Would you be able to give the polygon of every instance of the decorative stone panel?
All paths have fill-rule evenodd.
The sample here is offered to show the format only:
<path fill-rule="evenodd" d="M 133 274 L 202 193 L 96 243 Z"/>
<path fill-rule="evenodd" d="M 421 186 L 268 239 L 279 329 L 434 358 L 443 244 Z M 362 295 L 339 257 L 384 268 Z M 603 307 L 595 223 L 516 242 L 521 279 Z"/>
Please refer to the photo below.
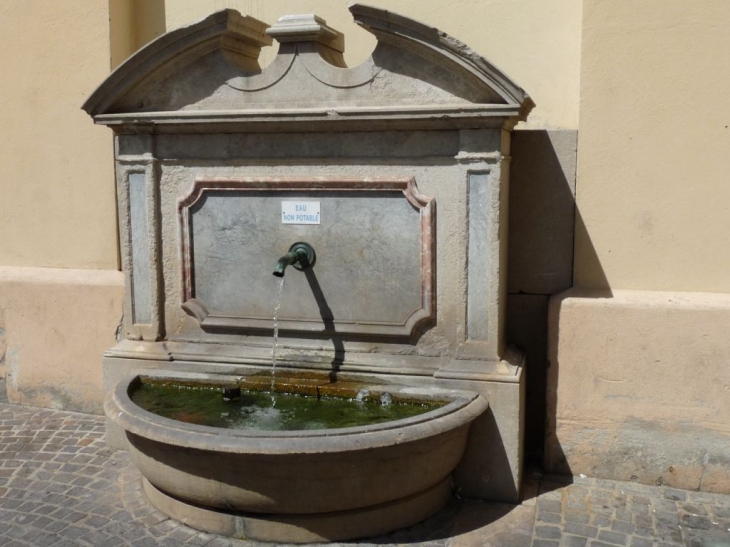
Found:
<path fill-rule="evenodd" d="M 178 201 L 180 231 L 181 301 L 184 308 L 198 319 L 204 329 L 273 330 L 272 316 L 278 288 L 271 280 L 272 267 L 294 241 L 307 241 L 317 252 L 316 267 L 301 275 L 286 275 L 285 281 L 297 290 L 287 290 L 287 304 L 279 318 L 279 328 L 283 330 L 365 335 L 412 336 L 420 326 L 435 319 L 434 265 L 435 201 L 419 192 L 413 178 L 375 179 L 313 178 L 309 179 L 260 177 L 240 179 L 197 179 L 191 193 Z M 317 204 L 322 223 L 314 225 L 286 224 L 282 222 L 282 201 Z"/>

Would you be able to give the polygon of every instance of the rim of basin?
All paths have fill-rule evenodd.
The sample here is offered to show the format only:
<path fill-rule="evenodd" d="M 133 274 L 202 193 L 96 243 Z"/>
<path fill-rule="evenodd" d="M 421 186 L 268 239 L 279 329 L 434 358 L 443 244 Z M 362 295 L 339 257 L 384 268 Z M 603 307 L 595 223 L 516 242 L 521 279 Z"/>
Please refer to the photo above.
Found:
<path fill-rule="evenodd" d="M 163 417 L 143 409 L 132 401 L 129 393 L 134 384 L 144 378 L 188 381 L 192 380 L 209 381 L 212 375 L 189 373 L 136 371 L 121 379 L 107 396 L 104 405 L 106 416 L 128 432 L 163 443 L 211 451 L 256 454 L 347 452 L 410 442 L 440 434 L 468 424 L 487 409 L 489 403 L 477 392 L 436 388 L 402 388 L 394 386 L 375 385 L 378 390 L 386 390 L 397 399 L 399 394 L 433 400 L 448 401 L 444 406 L 413 417 L 370 425 L 333 429 L 281 431 L 271 431 L 252 429 L 229 429 L 193 424 Z M 238 377 L 225 375 L 214 375 L 221 379 Z"/>

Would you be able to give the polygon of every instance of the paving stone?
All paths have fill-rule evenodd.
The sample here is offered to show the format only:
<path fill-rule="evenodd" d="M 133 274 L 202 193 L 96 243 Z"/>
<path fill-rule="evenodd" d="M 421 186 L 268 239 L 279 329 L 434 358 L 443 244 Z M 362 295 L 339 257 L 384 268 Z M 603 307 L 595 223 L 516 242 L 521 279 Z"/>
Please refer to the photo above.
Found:
<path fill-rule="evenodd" d="M 58 535 L 66 538 L 77 539 L 89 533 L 89 529 L 84 528 L 76 526 L 68 526 L 60 531 Z"/>
<path fill-rule="evenodd" d="M 596 527 L 587 525 L 572 523 L 566 523 L 564 527 L 565 532 L 571 534 L 589 538 L 594 538 L 598 535 L 598 530 Z"/>
<path fill-rule="evenodd" d="M 539 538 L 552 539 L 559 539 L 562 533 L 560 528 L 555 526 L 543 526 L 539 525 L 535 527 L 535 536 Z"/>
<path fill-rule="evenodd" d="M 537 508 L 541 511 L 546 511 L 556 513 L 562 513 L 562 506 L 561 502 L 553 500 L 547 500 L 539 499 L 537 503 Z"/>
<path fill-rule="evenodd" d="M 588 512 L 584 512 L 566 511 L 565 514 L 565 520 L 568 522 L 572 522 L 582 524 L 587 524 L 591 521 L 591 516 Z"/>
<path fill-rule="evenodd" d="M 559 513 L 550 513 L 546 511 L 541 511 L 538 513 L 537 520 L 540 522 L 548 522 L 552 524 L 558 524 L 563 521 L 563 516 Z"/>
<path fill-rule="evenodd" d="M 711 505 L 722 502 L 726 497 L 725 495 L 716 493 L 697 491 L 686 492 L 688 499 L 694 502 L 701 503 L 705 503 Z"/>
<path fill-rule="evenodd" d="M 618 545 L 622 546 L 626 545 L 627 541 L 627 535 L 622 533 L 606 530 L 600 530 L 598 534 L 598 539 L 614 545 Z"/>
<path fill-rule="evenodd" d="M 665 527 L 676 528 L 679 523 L 679 516 L 677 513 L 665 511 L 655 513 L 655 516 L 658 524 Z"/>
<path fill-rule="evenodd" d="M 587 500 L 583 498 L 576 498 L 572 499 L 568 499 L 565 503 L 565 508 L 569 511 L 579 512 L 587 510 L 588 504 Z"/>
<path fill-rule="evenodd" d="M 694 529 L 709 530 L 712 526 L 712 522 L 707 517 L 690 514 L 682 514 L 680 521 L 682 526 Z"/>
<path fill-rule="evenodd" d="M 131 545 L 135 547 L 157 547 L 160 543 L 155 539 L 147 537 L 143 537 L 136 540 L 132 541 Z"/>
<path fill-rule="evenodd" d="M 686 494 L 684 491 L 672 489 L 666 489 L 663 494 L 665 498 L 672 500 L 678 501 L 682 501 L 686 500 Z"/>
<path fill-rule="evenodd" d="M 703 505 L 698 503 L 683 503 L 679 505 L 680 510 L 694 515 L 707 515 L 707 511 Z"/>
<path fill-rule="evenodd" d="M 651 506 L 651 498 L 644 494 L 640 495 L 631 493 L 626 496 L 627 505 L 633 508 L 644 507 L 650 510 Z"/>
<path fill-rule="evenodd" d="M 540 490 L 539 498 L 543 500 L 550 501 L 556 501 L 560 502 L 562 499 L 562 490 L 558 489 L 547 489 L 543 490 Z"/>
<path fill-rule="evenodd" d="M 611 524 L 611 530 L 616 532 L 620 532 L 626 534 L 633 534 L 635 528 L 634 524 L 622 521 L 616 521 Z"/>
<path fill-rule="evenodd" d="M 215 539 L 209 543 L 207 547 L 231 547 L 235 544 L 230 540 L 221 538 L 217 538 Z"/>
<path fill-rule="evenodd" d="M 653 510 L 657 511 L 661 511 L 674 512 L 677 510 L 677 502 L 671 500 L 665 499 L 652 498 L 650 501 Z"/>
<path fill-rule="evenodd" d="M 67 522 L 57 520 L 53 520 L 50 524 L 44 527 L 45 530 L 49 532 L 55 533 L 59 532 L 65 528 L 69 525 Z"/>
<path fill-rule="evenodd" d="M 627 522 L 632 522 L 634 515 L 630 510 L 624 509 L 616 509 L 614 516 L 616 520 Z"/>
<path fill-rule="evenodd" d="M 206 545 L 216 538 L 213 535 L 201 532 L 191 538 L 187 543 L 189 545 L 196 545 L 201 546 Z"/>
<path fill-rule="evenodd" d="M 714 516 L 718 518 L 725 519 L 730 519 L 730 507 L 716 506 L 712 507 L 711 511 Z"/>
<path fill-rule="evenodd" d="M 653 528 L 643 527 L 637 527 L 634 532 L 634 535 L 637 536 L 641 537 L 648 538 L 652 537 L 654 534 L 654 530 Z"/>
<path fill-rule="evenodd" d="M 585 547 L 587 543 L 587 538 L 576 536 L 566 535 L 561 538 L 560 543 L 560 547 Z"/>
<path fill-rule="evenodd" d="M 607 516 L 612 517 L 614 513 L 614 509 L 609 505 L 594 505 L 591 509 L 591 513 Z"/>
<path fill-rule="evenodd" d="M 192 537 L 196 532 L 189 528 L 181 526 L 172 531 L 169 535 L 168 538 L 179 543 L 183 543 Z"/>

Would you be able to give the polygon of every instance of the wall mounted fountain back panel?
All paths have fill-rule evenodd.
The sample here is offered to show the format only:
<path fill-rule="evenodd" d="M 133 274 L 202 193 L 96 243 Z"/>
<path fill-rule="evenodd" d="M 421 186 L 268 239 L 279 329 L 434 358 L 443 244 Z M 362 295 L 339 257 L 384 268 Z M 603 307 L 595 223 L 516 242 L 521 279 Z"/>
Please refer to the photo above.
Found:
<path fill-rule="evenodd" d="M 286 270 L 276 365 L 285 370 L 347 376 L 400 387 L 467 389 L 485 396 L 490 409 L 474 424 L 464 459 L 454 475 L 467 495 L 515 502 L 519 492 L 523 395 L 522 356 L 504 341 L 507 214 L 510 131 L 534 106 L 530 98 L 499 69 L 462 43 L 439 30 L 384 10 L 353 4 L 354 20 L 378 39 L 371 57 L 357 67 L 347 68 L 342 57 L 344 37 L 314 15 L 286 16 L 271 26 L 227 9 L 156 39 L 116 69 L 83 105 L 96 122 L 114 129 L 121 254 L 126 283 L 123 337 L 104 357 L 104 382 L 109 391 L 133 369 L 153 368 L 204 373 L 249 374 L 270 365 L 276 278 L 271 275 L 277 261 L 299 240 L 314 246 L 317 262 L 309 271 Z M 278 57 L 262 70 L 258 63 L 259 51 L 278 40 Z M 303 223 L 296 221 L 297 206 L 316 208 Z M 123 436 L 110 425 L 109 442 L 121 447 Z"/>
<path fill-rule="evenodd" d="M 410 337 L 419 325 L 435 318 L 434 293 L 435 202 L 419 193 L 412 178 L 348 179 L 333 177 L 310 179 L 260 177 L 245 179 L 196 179 L 191 193 L 178 201 L 183 307 L 195 315 L 204 329 L 220 328 L 271 331 L 272 302 L 276 300 L 277 284 L 271 280 L 272 266 L 294 241 L 306 241 L 317 250 L 317 265 L 303 275 L 290 274 L 286 278 L 286 303 L 279 315 L 280 330 Z M 284 212 L 288 204 L 293 204 L 293 213 Z"/>

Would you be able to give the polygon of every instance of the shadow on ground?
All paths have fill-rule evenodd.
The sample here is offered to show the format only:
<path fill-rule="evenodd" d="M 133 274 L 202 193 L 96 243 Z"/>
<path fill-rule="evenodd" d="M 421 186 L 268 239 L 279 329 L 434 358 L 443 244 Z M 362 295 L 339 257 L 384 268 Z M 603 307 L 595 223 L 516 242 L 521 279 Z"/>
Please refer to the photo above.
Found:
<path fill-rule="evenodd" d="M 523 505 L 519 506 L 504 504 L 461 499 L 453 499 L 440 512 L 423 522 L 404 530 L 354 543 L 360 545 L 367 543 L 378 545 L 406 544 L 421 545 L 444 545 L 447 539 L 450 546 L 465 545 L 495 545 L 514 546 L 531 545 L 534 514 L 534 507 Z"/>

